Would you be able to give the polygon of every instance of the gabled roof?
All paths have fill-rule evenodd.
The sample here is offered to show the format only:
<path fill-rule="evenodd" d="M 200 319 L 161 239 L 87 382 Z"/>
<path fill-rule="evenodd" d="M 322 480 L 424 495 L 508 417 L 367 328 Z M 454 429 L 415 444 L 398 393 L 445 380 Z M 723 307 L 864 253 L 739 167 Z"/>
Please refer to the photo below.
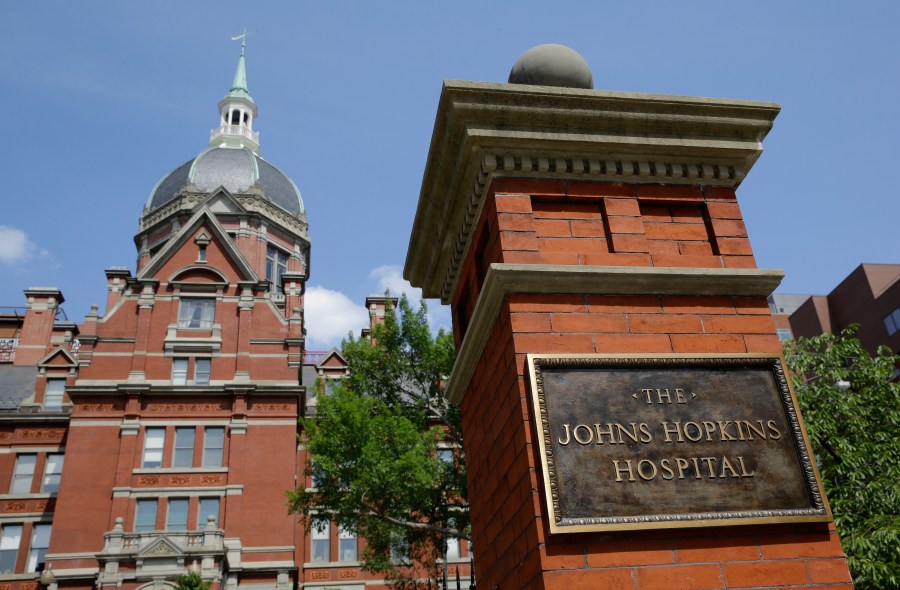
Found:
<path fill-rule="evenodd" d="M 188 241 L 201 226 L 205 227 L 212 236 L 217 239 L 226 254 L 239 270 L 241 280 L 255 282 L 260 280 L 253 268 L 236 246 L 216 217 L 210 206 L 229 203 L 240 206 L 225 188 L 221 187 L 212 193 L 210 197 L 196 206 L 193 215 L 188 221 L 162 248 L 138 274 L 137 279 L 142 280 L 150 279 L 155 276 L 163 267 Z"/>
<path fill-rule="evenodd" d="M 317 369 L 333 368 L 335 366 L 327 364 L 333 359 L 338 359 L 341 364 L 345 367 L 349 365 L 348 364 L 345 358 L 337 348 L 332 348 L 316 365 Z"/>
<path fill-rule="evenodd" d="M 77 367 L 78 363 L 77 359 L 72 354 L 69 350 L 62 346 L 59 346 L 37 361 L 36 365 L 39 367 L 45 367 L 49 366 L 58 367 Z M 60 358 L 64 359 L 62 363 L 52 361 Z"/>
<path fill-rule="evenodd" d="M 224 187 L 219 188 L 201 201 L 194 207 L 195 212 L 199 207 L 205 205 L 211 211 L 218 214 L 223 213 L 237 214 L 242 215 L 248 213 L 247 209 Z"/>

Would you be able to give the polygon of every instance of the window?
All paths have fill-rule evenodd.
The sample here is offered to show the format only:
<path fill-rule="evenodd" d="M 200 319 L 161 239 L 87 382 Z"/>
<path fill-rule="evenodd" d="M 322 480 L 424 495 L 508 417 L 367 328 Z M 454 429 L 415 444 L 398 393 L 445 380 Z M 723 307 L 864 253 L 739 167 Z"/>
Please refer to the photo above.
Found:
<path fill-rule="evenodd" d="M 41 491 L 45 493 L 53 493 L 58 492 L 64 460 L 64 454 L 47 454 Z"/>
<path fill-rule="evenodd" d="M 792 339 L 792 334 L 790 329 L 782 328 L 777 328 L 776 331 L 777 336 L 781 341 L 790 340 Z"/>
<path fill-rule="evenodd" d="M 326 483 L 326 479 L 327 475 L 321 467 L 314 461 L 311 461 L 312 488 L 320 488 Z"/>
<path fill-rule="evenodd" d="M 215 518 L 215 523 L 219 522 L 220 499 L 216 497 L 214 498 L 200 498 L 198 514 L 198 518 L 197 529 L 203 529 L 206 527 L 209 517 L 212 516 Z"/>
<path fill-rule="evenodd" d="M 26 572 L 38 572 L 44 569 L 45 558 L 49 544 L 51 529 L 51 524 L 36 524 L 33 526 L 31 547 L 29 554 Z"/>
<path fill-rule="evenodd" d="M 330 562 L 330 522 L 320 520 L 313 522 L 311 529 L 311 550 L 312 562 Z"/>
<path fill-rule="evenodd" d="M 350 531 L 340 528 L 339 531 L 339 544 L 338 549 L 339 557 L 339 561 L 344 562 L 354 562 L 358 560 L 358 549 L 357 536 L 355 531 Z"/>
<path fill-rule="evenodd" d="M 145 468 L 162 468 L 163 451 L 165 438 L 165 428 L 146 428 L 145 433 L 143 459 L 142 466 Z"/>
<path fill-rule="evenodd" d="M 439 448 L 436 452 L 436 456 L 444 463 L 448 465 L 453 465 L 454 461 L 454 452 L 452 448 Z"/>
<path fill-rule="evenodd" d="M 199 385 L 208 385 L 210 380 L 210 375 L 211 359 L 207 358 L 199 358 L 195 360 L 194 384 Z"/>
<path fill-rule="evenodd" d="M 137 501 L 137 505 L 134 528 L 134 532 L 152 531 L 156 529 L 156 518 L 158 501 L 155 499 L 142 499 Z"/>
<path fill-rule="evenodd" d="M 458 560 L 460 557 L 460 546 L 459 539 L 455 537 L 449 537 L 445 539 L 446 545 L 446 557 L 447 561 L 454 560 Z"/>
<path fill-rule="evenodd" d="M 10 494 L 27 494 L 31 492 L 35 469 L 36 461 L 36 454 L 17 454 L 12 483 L 10 489 Z"/>
<path fill-rule="evenodd" d="M 224 437 L 225 427 L 206 427 L 205 431 L 203 455 L 203 467 L 221 467 L 223 462 Z"/>
<path fill-rule="evenodd" d="M 2 527 L 2 537 L 0 537 L 0 573 L 12 573 L 15 569 L 18 552 L 20 546 L 23 529 L 23 525 L 7 525 Z"/>
<path fill-rule="evenodd" d="M 193 467 L 193 461 L 195 437 L 195 428 L 191 427 L 176 427 L 175 432 L 175 442 L 172 461 L 172 467 L 189 468 Z"/>
<path fill-rule="evenodd" d="M 198 262 L 205 262 L 207 259 L 207 248 L 206 244 L 198 244 Z"/>
<path fill-rule="evenodd" d="M 326 395 L 330 395 L 334 393 L 335 388 L 341 385 L 341 378 L 335 378 L 331 377 L 325 379 L 325 391 Z"/>
<path fill-rule="evenodd" d="M 186 385 L 187 381 L 188 367 L 188 359 L 184 358 L 174 358 L 172 364 L 172 381 L 173 385 Z"/>
<path fill-rule="evenodd" d="M 391 545 L 391 557 L 392 561 L 398 562 L 409 561 L 409 544 L 407 538 L 404 536 L 398 536 L 393 539 Z"/>
<path fill-rule="evenodd" d="M 279 249 L 269 245 L 267 248 L 266 273 L 266 280 L 273 285 L 275 292 L 283 293 L 282 282 L 282 276 L 287 270 L 288 255 Z"/>
<path fill-rule="evenodd" d="M 183 298 L 180 304 L 178 324 L 178 328 L 189 328 L 212 329 L 215 311 L 215 299 L 209 298 Z"/>
<path fill-rule="evenodd" d="M 188 530 L 188 506 L 189 500 L 186 498 L 170 498 L 168 501 L 168 509 L 166 521 L 166 530 Z"/>
<path fill-rule="evenodd" d="M 43 409 L 49 411 L 62 411 L 63 395 L 65 383 L 65 379 L 47 379 L 44 400 Z"/>
<path fill-rule="evenodd" d="M 883 321 L 888 334 L 890 337 L 900 329 L 900 307 L 896 307 L 891 313 L 884 317 Z"/>

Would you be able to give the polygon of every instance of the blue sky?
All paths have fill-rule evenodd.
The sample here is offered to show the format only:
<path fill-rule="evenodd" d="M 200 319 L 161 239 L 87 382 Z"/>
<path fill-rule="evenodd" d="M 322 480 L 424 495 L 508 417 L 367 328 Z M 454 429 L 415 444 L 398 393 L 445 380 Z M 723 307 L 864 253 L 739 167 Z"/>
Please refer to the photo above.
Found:
<path fill-rule="evenodd" d="M 145 198 L 159 178 L 203 149 L 218 118 L 216 104 L 228 89 L 240 47 L 228 37 L 253 29 L 247 51 L 249 87 L 260 109 L 254 128 L 261 132 L 261 154 L 296 180 L 308 210 L 312 246 L 309 348 L 326 348 L 366 320 L 361 305 L 367 293 L 398 290 L 442 80 L 457 79 L 504 82 L 515 59 L 531 46 L 553 42 L 572 46 L 588 60 L 598 89 L 779 101 L 783 109 L 764 144 L 764 153 L 738 192 L 759 267 L 785 269 L 781 292 L 826 293 L 860 262 L 900 263 L 900 211 L 894 174 L 900 149 L 900 37 L 896 30 L 900 9 L 897 2 L 643 2 L 429 1 L 377 2 L 54 2 L 33 0 L 2 3 L 5 56 L 0 63 L 4 139 L 0 164 L 0 306 L 22 306 L 27 286 L 57 286 L 63 290 L 68 318 L 80 322 L 92 303 L 105 303 L 104 268 L 123 264 L 134 270 L 136 254 L 132 239 Z M 431 305 L 436 323 L 449 324 L 448 313 Z"/>

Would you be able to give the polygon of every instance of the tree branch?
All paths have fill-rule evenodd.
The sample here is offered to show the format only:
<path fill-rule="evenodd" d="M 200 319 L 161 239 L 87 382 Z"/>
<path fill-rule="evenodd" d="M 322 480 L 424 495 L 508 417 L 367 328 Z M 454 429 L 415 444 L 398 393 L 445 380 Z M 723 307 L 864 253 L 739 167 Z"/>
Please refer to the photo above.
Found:
<path fill-rule="evenodd" d="M 410 521 L 399 519 L 375 512 L 370 510 L 369 515 L 392 524 L 413 530 L 427 530 L 444 534 L 453 537 L 465 539 L 471 541 L 471 537 L 455 527 L 443 527 L 427 523 Z"/>

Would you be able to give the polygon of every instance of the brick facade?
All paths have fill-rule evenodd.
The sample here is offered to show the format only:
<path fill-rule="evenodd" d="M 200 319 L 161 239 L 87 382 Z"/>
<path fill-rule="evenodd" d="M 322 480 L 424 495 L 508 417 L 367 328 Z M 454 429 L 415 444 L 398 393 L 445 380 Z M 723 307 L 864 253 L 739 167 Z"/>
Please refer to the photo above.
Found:
<path fill-rule="evenodd" d="M 781 351 L 765 297 L 660 295 L 537 295 L 521 293 L 506 297 L 462 404 L 467 439 L 473 530 L 482 532 L 475 542 L 486 549 L 475 557 L 480 582 L 490 587 L 500 587 L 543 588 L 770 588 L 787 584 L 837 588 L 852 588 L 841 548 L 832 525 L 802 524 L 659 531 L 549 537 L 544 521 L 540 464 L 536 447 L 525 357 L 526 353 L 777 353 Z M 591 264 L 598 255 L 605 265 L 755 267 L 735 198 L 726 192 L 604 184 L 535 182 L 530 191 L 526 182 L 494 181 L 474 238 L 488 244 L 483 251 L 468 253 L 453 310 L 461 310 L 478 294 L 467 287 L 479 283 L 480 256 L 493 262 Z M 615 246 L 621 237 L 628 237 L 625 253 Z M 598 228 L 592 238 L 582 238 L 586 228 Z M 698 255 L 698 244 L 710 250 Z"/>
<path fill-rule="evenodd" d="M 784 523 L 550 534 L 539 445 L 527 366 L 527 354 L 778 354 L 781 350 L 766 299 L 784 274 L 757 267 L 734 191 L 760 155 L 762 142 L 780 108 L 770 103 L 599 91 L 577 88 L 445 81 L 403 276 L 452 307 L 458 358 L 448 383 L 448 396 L 462 405 L 477 580 L 486 588 L 584 589 L 763 588 L 852 588 L 839 539 L 830 523 Z"/>

